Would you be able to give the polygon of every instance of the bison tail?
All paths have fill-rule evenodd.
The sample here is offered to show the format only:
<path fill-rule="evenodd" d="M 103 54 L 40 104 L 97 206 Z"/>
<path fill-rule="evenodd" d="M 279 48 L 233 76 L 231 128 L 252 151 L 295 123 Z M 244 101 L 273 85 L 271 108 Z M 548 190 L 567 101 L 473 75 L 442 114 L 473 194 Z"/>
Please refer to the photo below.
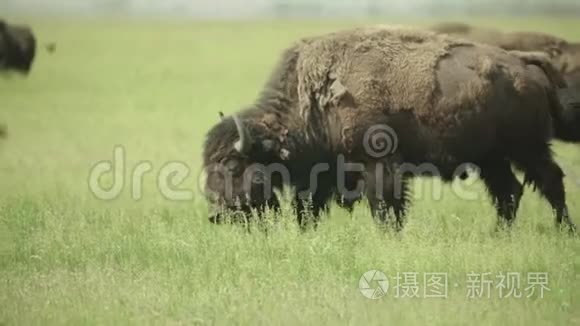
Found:
<path fill-rule="evenodd" d="M 580 94 L 572 88 L 564 88 L 557 90 L 557 99 L 558 103 L 554 103 L 552 111 L 552 116 L 554 124 L 554 136 L 560 140 L 570 142 L 580 142 Z"/>

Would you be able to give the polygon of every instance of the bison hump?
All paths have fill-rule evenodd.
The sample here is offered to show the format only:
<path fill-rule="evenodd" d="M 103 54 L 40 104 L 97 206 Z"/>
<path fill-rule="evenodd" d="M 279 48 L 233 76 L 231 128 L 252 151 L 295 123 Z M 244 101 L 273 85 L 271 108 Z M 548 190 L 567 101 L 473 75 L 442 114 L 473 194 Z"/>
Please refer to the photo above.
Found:
<path fill-rule="evenodd" d="M 449 53 L 450 48 L 467 43 L 425 31 L 407 28 L 378 26 L 336 33 L 309 40 L 301 50 L 297 65 L 299 105 L 303 118 L 311 117 L 313 111 L 324 112 L 330 110 L 352 110 L 354 115 L 361 110 L 386 110 L 394 113 L 405 110 L 430 110 L 437 90 L 436 69 L 438 62 Z"/>

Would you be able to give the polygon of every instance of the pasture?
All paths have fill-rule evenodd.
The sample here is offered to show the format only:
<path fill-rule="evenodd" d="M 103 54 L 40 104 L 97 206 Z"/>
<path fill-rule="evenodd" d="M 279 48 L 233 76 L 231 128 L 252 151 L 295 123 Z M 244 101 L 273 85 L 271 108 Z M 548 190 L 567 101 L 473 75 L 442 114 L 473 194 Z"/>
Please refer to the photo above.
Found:
<path fill-rule="evenodd" d="M 421 182 L 416 183 L 414 203 L 403 233 L 382 232 L 373 223 L 365 203 L 361 203 L 352 215 L 334 206 L 316 231 L 299 232 L 287 203 L 279 221 L 271 220 L 267 232 L 227 225 L 217 226 L 207 222 L 207 207 L 198 185 L 201 154 L 205 132 L 219 120 L 218 112 L 232 113 L 253 102 L 281 50 L 297 38 L 368 22 L 241 22 L 209 22 L 103 19 L 75 20 L 19 19 L 32 25 L 41 42 L 57 42 L 55 54 L 40 50 L 29 78 L 12 75 L 0 77 L 0 122 L 7 125 L 8 138 L 0 141 L 0 325 L 69 324 L 104 324 L 287 325 L 303 324 L 396 325 L 565 325 L 580 324 L 580 241 L 556 230 L 550 207 L 527 187 L 515 226 L 510 232 L 495 232 L 496 213 L 479 182 L 467 187 L 478 195 L 472 200 L 459 199 L 447 185 L 439 199 Z M 580 42 L 580 24 L 576 19 L 514 19 L 479 20 L 483 25 L 544 31 Z M 553 147 L 565 171 L 571 217 L 580 225 L 580 146 L 558 143 Z M 108 201 L 97 198 L 89 185 L 90 170 L 100 161 L 113 160 L 115 147 L 123 152 L 122 162 L 116 161 L 125 171 L 115 178 L 109 174 L 102 185 L 122 185 L 118 195 Z M 382 299 L 370 300 L 359 292 L 359 279 L 368 270 L 380 270 L 388 276 L 390 287 Z M 426 272 L 446 275 L 446 297 L 427 297 Z M 521 298 L 500 293 L 500 274 L 515 273 L 521 277 Z M 183 180 L 169 179 L 174 185 L 159 187 L 168 164 L 180 162 L 190 172 Z M 548 290 L 526 297 L 532 273 L 546 273 Z M 147 168 L 141 187 L 132 172 L 138 166 Z M 493 282 L 474 285 L 474 274 Z M 180 200 L 168 200 L 166 195 L 181 190 Z M 411 273 L 397 282 L 396 274 Z M 417 288 L 417 297 L 404 297 Z"/>

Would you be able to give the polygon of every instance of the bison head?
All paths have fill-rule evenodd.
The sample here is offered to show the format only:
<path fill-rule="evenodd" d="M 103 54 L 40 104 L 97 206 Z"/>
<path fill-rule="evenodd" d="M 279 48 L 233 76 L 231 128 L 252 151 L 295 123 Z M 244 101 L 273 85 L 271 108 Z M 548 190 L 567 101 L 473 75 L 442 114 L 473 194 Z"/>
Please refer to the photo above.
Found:
<path fill-rule="evenodd" d="M 252 117 L 245 118 L 235 116 L 225 118 L 208 133 L 204 149 L 204 171 L 206 175 L 204 190 L 210 205 L 210 212 L 209 220 L 214 223 L 220 223 L 228 213 L 236 220 L 249 217 L 253 208 L 261 212 L 267 207 L 277 208 L 278 202 L 273 190 L 281 187 L 285 173 L 284 166 L 281 161 L 285 159 L 288 153 L 281 148 L 281 144 L 267 127 L 259 123 Z"/>

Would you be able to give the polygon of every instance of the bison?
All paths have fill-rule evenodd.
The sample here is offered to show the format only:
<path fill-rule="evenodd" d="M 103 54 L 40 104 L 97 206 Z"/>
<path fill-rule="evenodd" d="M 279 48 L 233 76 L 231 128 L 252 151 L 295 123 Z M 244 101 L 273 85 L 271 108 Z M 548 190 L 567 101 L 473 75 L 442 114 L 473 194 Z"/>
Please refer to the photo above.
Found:
<path fill-rule="evenodd" d="M 430 29 L 436 32 L 448 34 L 466 38 L 473 41 L 484 43 L 500 47 L 507 50 L 534 51 L 540 51 L 545 52 L 551 56 L 554 64 L 564 75 L 570 86 L 580 91 L 580 43 L 571 43 L 561 38 L 543 33 L 529 32 L 504 32 L 490 28 L 476 27 L 462 23 L 452 23 L 442 23 L 432 26 Z"/>
<path fill-rule="evenodd" d="M 206 174 L 205 190 L 210 206 L 210 222 L 221 223 L 227 215 L 242 219 L 261 214 L 266 207 L 277 208 L 279 204 L 275 191 L 286 186 L 293 188 L 298 223 L 303 226 L 313 216 L 314 222 L 333 197 L 345 198 L 347 207 L 360 198 L 367 196 L 374 219 L 382 223 L 392 223 L 398 229 L 402 228 L 409 201 L 407 186 L 415 171 L 409 168 L 428 163 L 444 181 L 450 181 L 466 172 L 460 167 L 469 162 L 479 167 L 480 174 L 496 206 L 501 224 L 511 225 L 515 218 L 523 188 L 511 169 L 511 162 L 525 173 L 525 183 L 533 184 L 554 208 L 557 222 L 575 230 L 566 205 L 562 170 L 554 160 L 549 143 L 553 137 L 569 141 L 580 141 L 580 111 L 574 94 L 570 93 L 560 75 L 543 53 L 510 52 L 497 48 L 420 30 L 379 26 L 348 30 L 300 40 L 285 51 L 255 103 L 230 117 L 225 117 L 208 132 L 204 145 L 203 163 Z"/>
<path fill-rule="evenodd" d="M 11 25 L 1 20 L 0 21 L 0 70 L 11 70 L 27 74 L 30 70 L 35 56 L 36 48 L 36 41 L 31 29 L 27 26 Z"/>

